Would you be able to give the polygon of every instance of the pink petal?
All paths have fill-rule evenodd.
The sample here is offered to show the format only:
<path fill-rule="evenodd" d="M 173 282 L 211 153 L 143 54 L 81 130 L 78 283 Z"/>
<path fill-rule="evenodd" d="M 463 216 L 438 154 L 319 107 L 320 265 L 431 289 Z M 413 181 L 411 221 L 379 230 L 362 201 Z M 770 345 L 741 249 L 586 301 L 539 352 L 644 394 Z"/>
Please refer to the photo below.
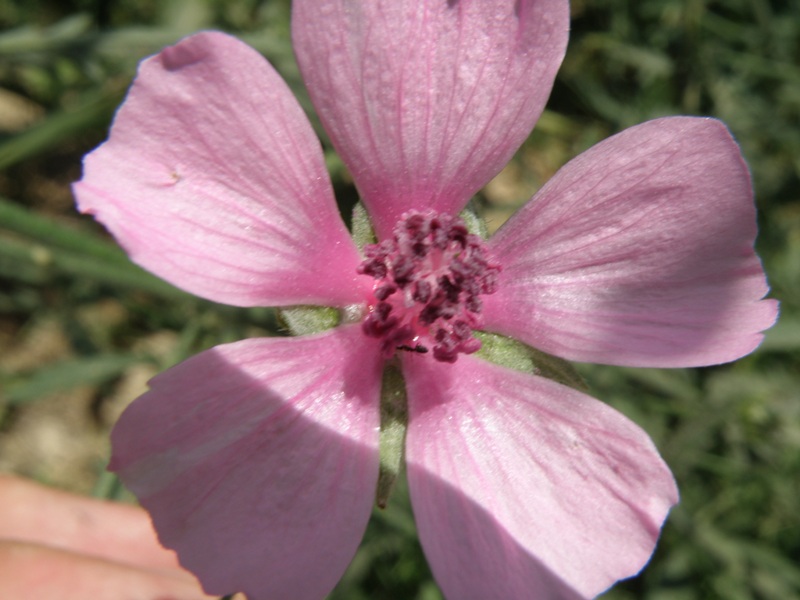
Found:
<path fill-rule="evenodd" d="M 207 350 L 154 378 L 151 391 L 133 402 L 112 432 L 113 456 L 111 466 L 151 514 L 162 544 L 177 551 L 181 564 L 196 574 L 209 594 L 245 592 L 250 600 L 282 598 L 319 600 L 333 588 L 355 553 L 370 516 L 378 474 L 378 401 L 381 367 L 379 349 L 364 339 L 359 327 L 349 325 L 315 337 L 252 339 Z"/>
<path fill-rule="evenodd" d="M 380 235 L 385 237 L 405 210 L 427 208 L 457 214 L 472 195 L 496 174 L 528 135 L 544 107 L 567 44 L 570 11 L 566 0 L 502 0 L 489 2 L 470 0 L 377 0 L 351 3 L 344 0 L 296 0 L 293 4 L 293 38 L 298 61 L 314 104 L 333 142 L 350 169 Z"/>
<path fill-rule="evenodd" d="M 734 360 L 754 350 L 777 316 L 777 302 L 762 299 L 768 290 L 762 266 L 753 249 L 757 228 L 749 175 L 738 148 L 725 127 L 717 120 L 677 117 L 651 121 L 629 129 L 601 143 L 570 162 L 489 241 L 503 268 L 497 294 L 485 297 L 484 328 L 518 338 L 546 352 L 573 360 L 634 366 L 680 367 L 714 364 Z"/>
<path fill-rule="evenodd" d="M 495 598 L 569 599 L 593 597 L 619 579 L 636 574 L 649 559 L 670 506 L 678 501 L 674 480 L 646 433 L 609 406 L 550 380 L 512 371 L 469 356 L 461 356 L 454 365 L 445 367 L 414 357 L 405 360 L 410 416 L 407 444 L 407 463 L 411 498 L 423 548 L 445 596 L 459 600 Z"/>
<path fill-rule="evenodd" d="M 278 74 L 255 50 L 225 34 L 208 32 L 194 35 L 142 62 L 136 80 L 115 119 L 108 141 L 85 158 L 83 179 L 73 187 L 81 210 L 95 215 L 113 233 L 137 263 L 178 286 L 206 298 L 235 305 L 344 304 L 360 300 L 361 294 L 355 280 L 359 257 L 340 218 L 317 139 L 300 106 Z"/>

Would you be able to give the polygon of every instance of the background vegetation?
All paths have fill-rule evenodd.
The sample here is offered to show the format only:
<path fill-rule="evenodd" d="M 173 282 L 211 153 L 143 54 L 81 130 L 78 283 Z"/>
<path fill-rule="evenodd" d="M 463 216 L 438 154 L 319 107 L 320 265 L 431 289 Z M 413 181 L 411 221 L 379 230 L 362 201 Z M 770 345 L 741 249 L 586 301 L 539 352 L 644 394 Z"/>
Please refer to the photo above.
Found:
<path fill-rule="evenodd" d="M 799 0 L 573 0 L 573 31 L 568 53 L 545 117 L 513 162 L 480 196 L 482 206 L 494 221 L 523 202 L 564 162 L 595 142 L 627 126 L 665 114 L 711 115 L 725 120 L 739 141 L 752 169 L 761 222 L 758 246 L 783 315 L 758 352 L 734 364 L 704 369 L 664 371 L 581 366 L 595 395 L 628 414 L 652 435 L 679 482 L 683 501 L 670 517 L 654 559 L 642 575 L 617 586 L 605 598 L 661 600 L 788 600 L 800 597 L 800 207 L 800 8 Z M 75 213 L 68 184 L 80 176 L 80 157 L 103 140 L 115 107 L 121 102 L 139 59 L 197 29 L 216 28 L 236 33 L 263 52 L 305 99 L 292 54 L 288 30 L 289 0 L 0 0 L 0 468 L 80 492 L 130 499 L 104 471 L 108 430 L 124 406 L 143 389 L 147 377 L 210 345 L 275 331 L 274 315 L 268 309 L 233 309 L 192 298 L 134 267 L 98 226 Z M 419 547 L 408 501 L 401 488 L 386 512 L 376 512 L 358 556 L 331 598 L 340 599 L 440 599 Z M 335 184 L 343 201 L 355 194 L 339 160 L 328 154 Z"/>

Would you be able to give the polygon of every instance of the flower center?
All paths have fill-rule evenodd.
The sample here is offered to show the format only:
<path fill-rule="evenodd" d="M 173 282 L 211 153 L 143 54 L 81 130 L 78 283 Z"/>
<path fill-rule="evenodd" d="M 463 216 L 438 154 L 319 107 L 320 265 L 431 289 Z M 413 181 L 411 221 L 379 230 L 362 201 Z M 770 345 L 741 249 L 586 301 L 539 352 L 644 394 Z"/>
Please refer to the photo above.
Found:
<path fill-rule="evenodd" d="M 392 238 L 364 247 L 365 259 L 358 268 L 359 273 L 369 275 L 376 280 L 362 328 L 366 335 L 381 339 L 383 353 L 389 359 L 398 349 L 426 353 L 431 349 L 434 359 L 444 362 L 454 363 L 459 353 L 471 354 L 481 348 L 480 342 L 471 332 L 480 327 L 481 295 L 495 293 L 500 266 L 492 261 L 481 237 L 469 233 L 461 219 L 431 211 L 421 212 L 411 211 L 404 214 L 395 227 Z"/>

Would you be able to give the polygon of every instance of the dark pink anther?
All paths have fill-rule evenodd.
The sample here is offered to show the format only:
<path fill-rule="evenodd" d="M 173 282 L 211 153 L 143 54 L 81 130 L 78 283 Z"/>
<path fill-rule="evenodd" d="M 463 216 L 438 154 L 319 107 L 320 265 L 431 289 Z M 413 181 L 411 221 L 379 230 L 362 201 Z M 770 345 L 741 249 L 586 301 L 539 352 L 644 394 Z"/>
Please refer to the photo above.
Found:
<path fill-rule="evenodd" d="M 361 326 L 365 334 L 382 340 L 382 350 L 390 358 L 398 349 L 426 353 L 432 347 L 432 357 L 443 362 L 455 362 L 459 353 L 472 353 L 480 349 L 480 342 L 471 332 L 480 326 L 481 296 L 496 291 L 500 266 L 492 261 L 481 238 L 469 233 L 463 222 L 455 217 L 428 212 L 413 211 L 405 214 L 397 224 L 392 238 L 364 248 L 365 257 L 357 272 L 372 276 L 376 280 L 368 313 Z"/>

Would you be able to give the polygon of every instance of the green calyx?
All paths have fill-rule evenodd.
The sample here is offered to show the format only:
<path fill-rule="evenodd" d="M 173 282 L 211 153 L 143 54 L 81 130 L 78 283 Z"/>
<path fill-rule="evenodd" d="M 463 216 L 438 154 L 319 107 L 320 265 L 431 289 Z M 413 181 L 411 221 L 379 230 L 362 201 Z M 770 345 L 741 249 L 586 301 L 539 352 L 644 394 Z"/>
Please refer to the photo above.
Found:
<path fill-rule="evenodd" d="M 477 330 L 474 334 L 481 342 L 483 346 L 475 355 L 488 361 L 514 370 L 547 378 L 580 391 L 588 391 L 588 387 L 582 377 L 568 361 L 545 353 L 513 339 L 497 334 Z"/>
<path fill-rule="evenodd" d="M 376 237 L 368 214 L 363 204 L 359 201 L 355 205 L 353 209 L 351 225 L 351 234 L 354 242 L 361 252 L 366 245 L 376 243 Z"/>
<path fill-rule="evenodd" d="M 405 457 L 405 442 L 408 423 L 408 411 L 406 390 L 402 374 L 397 364 L 389 363 L 384 370 L 381 388 L 380 410 L 379 475 L 376 491 L 376 503 L 379 508 L 385 508 L 391 493 L 404 465 Z"/>
<path fill-rule="evenodd" d="M 488 229 L 485 220 L 477 213 L 474 200 L 469 202 L 465 208 L 459 213 L 459 218 L 461 218 L 470 233 L 479 237 L 485 240 L 489 237 Z"/>
<path fill-rule="evenodd" d="M 310 335 L 327 331 L 339 325 L 341 321 L 340 311 L 335 308 L 303 305 L 279 309 L 279 316 L 282 323 L 292 336 Z"/>

